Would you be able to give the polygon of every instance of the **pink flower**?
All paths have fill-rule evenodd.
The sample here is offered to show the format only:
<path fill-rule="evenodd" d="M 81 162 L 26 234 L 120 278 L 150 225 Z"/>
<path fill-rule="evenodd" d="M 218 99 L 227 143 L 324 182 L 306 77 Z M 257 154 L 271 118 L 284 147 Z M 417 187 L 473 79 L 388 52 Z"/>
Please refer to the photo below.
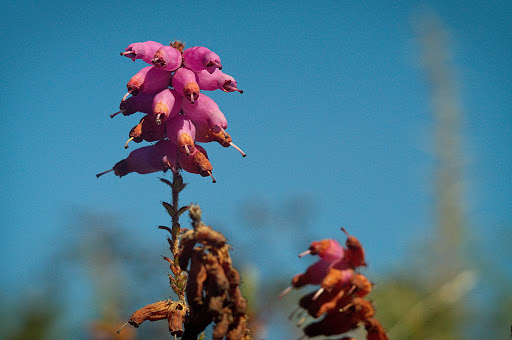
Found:
<path fill-rule="evenodd" d="M 130 58 L 134 61 L 137 59 L 141 59 L 150 64 L 157 50 L 163 46 L 162 44 L 154 41 L 147 41 L 145 42 L 137 43 L 133 43 L 128 46 L 124 52 L 119 53 L 123 56 Z"/>
<path fill-rule="evenodd" d="M 113 169 L 95 175 L 99 177 L 109 172 L 113 171 L 117 176 L 122 177 L 130 173 L 135 172 L 141 174 L 146 174 L 170 169 L 174 172 L 176 172 L 177 160 L 177 146 L 167 140 L 163 140 L 153 145 L 142 147 L 131 152 L 127 158 L 120 161 L 114 165 Z"/>
<path fill-rule="evenodd" d="M 162 122 L 172 118 L 177 115 L 181 109 L 182 97 L 175 90 L 171 89 L 165 89 L 160 92 L 154 96 L 154 99 L 152 103 L 152 112 L 155 118 L 156 124 L 161 124 Z"/>
<path fill-rule="evenodd" d="M 194 151 L 195 145 L 194 141 L 196 136 L 196 129 L 194 125 L 190 119 L 184 115 L 177 115 L 171 119 L 167 121 L 167 138 L 178 146 L 178 150 L 183 153 L 189 155 Z"/>
<path fill-rule="evenodd" d="M 196 81 L 195 73 L 191 70 L 187 68 L 182 67 L 177 70 L 174 74 L 172 80 L 172 85 L 179 94 L 187 99 L 194 105 L 194 101 L 198 99 L 200 90 L 199 86 Z"/>
<path fill-rule="evenodd" d="M 222 69 L 220 58 L 217 54 L 205 47 L 200 46 L 196 46 L 185 50 L 183 53 L 183 61 L 185 66 L 195 71 L 207 70 L 209 73 L 213 73 L 217 68 Z"/>
<path fill-rule="evenodd" d="M 235 79 L 229 75 L 225 74 L 220 69 L 216 69 L 212 74 L 206 70 L 195 71 L 197 82 L 201 90 L 213 91 L 219 89 L 226 92 L 232 92 L 237 91 L 243 94 L 243 91 L 237 88 L 237 83 Z"/>
<path fill-rule="evenodd" d="M 332 239 L 324 239 L 324 240 L 312 242 L 308 250 L 298 255 L 302 257 L 308 254 L 317 255 L 322 259 L 331 263 L 341 261 L 344 257 L 344 249 L 336 240 Z"/>
<path fill-rule="evenodd" d="M 134 75 L 127 84 L 128 93 L 123 97 L 123 101 L 127 98 L 129 94 L 136 95 L 142 92 L 150 94 L 154 94 L 158 93 L 167 88 L 170 82 L 173 73 L 159 69 L 154 66 L 149 66 L 144 68 Z"/>
<path fill-rule="evenodd" d="M 182 59 L 181 52 L 175 48 L 171 46 L 163 46 L 157 50 L 152 60 L 152 64 L 159 68 L 163 69 L 167 71 L 175 71 L 180 67 L 182 63 Z"/>

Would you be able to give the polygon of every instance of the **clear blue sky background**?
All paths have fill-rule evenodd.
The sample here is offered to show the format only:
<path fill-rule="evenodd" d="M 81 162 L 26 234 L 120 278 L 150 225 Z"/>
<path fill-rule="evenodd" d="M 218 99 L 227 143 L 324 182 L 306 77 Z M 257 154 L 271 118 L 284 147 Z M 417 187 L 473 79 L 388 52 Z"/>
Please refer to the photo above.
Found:
<path fill-rule="evenodd" d="M 306 197 L 314 216 L 309 222 L 316 238 L 341 237 L 338 227 L 344 225 L 365 244 L 373 271 L 381 272 L 405 260 L 412 242 L 428 236 L 432 228 L 433 126 L 428 88 L 421 66 L 414 22 L 421 13 L 437 12 L 448 31 L 463 111 L 465 198 L 470 231 L 490 249 L 512 220 L 512 139 L 511 96 L 512 3 L 503 1 L 431 1 L 209 2 L 107 1 L 100 4 L 80 1 L 7 1 L 2 5 L 0 42 L 2 47 L 0 93 L 3 146 L 1 150 L 1 284 L 4 296 L 17 296 L 30 284 L 30 273 L 42 269 L 68 236 L 69 212 L 76 209 L 117 215 L 128 233 L 142 242 L 157 243 L 166 251 L 162 233 L 153 227 L 168 220 L 159 202 L 167 198 L 167 188 L 156 179 L 162 174 L 145 175 L 131 174 L 121 179 L 110 174 L 96 180 L 95 174 L 110 168 L 129 153 L 123 147 L 129 130 L 141 116 L 109 118 L 126 91 L 126 81 L 146 64 L 118 56 L 130 42 L 184 40 L 188 46 L 205 45 L 221 56 L 225 72 L 235 77 L 245 93 L 210 93 L 227 117 L 233 141 L 249 155 L 244 159 L 234 150 L 206 144 L 218 183 L 196 175 L 184 174 L 189 186 L 182 201 L 200 203 L 207 222 L 215 223 L 235 241 L 244 239 L 239 210 L 251 200 L 266 203 L 273 216 L 279 217 L 282 204 L 297 196 Z M 269 245 L 260 244 L 265 253 L 243 254 L 261 265 L 287 266 L 301 249 L 279 248 L 279 239 Z M 296 269 L 284 269 L 286 275 L 295 273 Z"/>

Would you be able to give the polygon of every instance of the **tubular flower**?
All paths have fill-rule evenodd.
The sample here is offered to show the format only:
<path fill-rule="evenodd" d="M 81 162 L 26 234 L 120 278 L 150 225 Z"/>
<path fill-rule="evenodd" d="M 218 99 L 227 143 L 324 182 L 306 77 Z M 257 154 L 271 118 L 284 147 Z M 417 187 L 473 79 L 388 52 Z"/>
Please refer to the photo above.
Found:
<path fill-rule="evenodd" d="M 201 93 L 201 90 L 208 91 L 219 90 L 225 92 L 237 92 L 242 93 L 233 77 L 221 71 L 222 67 L 219 56 L 204 46 L 193 47 L 186 49 L 182 42 L 174 41 L 168 47 L 152 40 L 131 44 L 120 54 L 133 60 L 140 59 L 151 65 L 143 68 L 132 77 L 127 84 L 127 93 L 123 96 L 118 111 L 110 115 L 112 118 L 121 113 L 126 116 L 139 112 L 147 114 L 129 133 L 129 139 L 125 146 L 131 141 L 138 143 L 143 141 L 150 142 L 167 141 L 155 149 L 165 148 L 169 154 L 169 161 L 167 165 L 160 164 L 152 146 L 143 147 L 140 151 L 135 150 L 127 157 L 115 165 L 112 169 L 97 175 L 97 177 L 111 171 L 121 177 L 132 172 L 144 174 L 171 169 L 175 171 L 185 171 L 212 177 L 213 168 L 204 149 L 197 146 L 195 142 L 207 143 L 215 141 L 225 147 L 231 146 L 237 150 L 245 157 L 245 153 L 232 142 L 232 138 L 227 132 L 227 119 L 214 100 Z M 175 151 L 179 152 L 181 156 L 174 156 Z"/>
<path fill-rule="evenodd" d="M 343 232 L 347 235 L 346 248 L 342 247 L 335 239 L 328 239 L 312 242 L 307 250 L 299 254 L 299 258 L 308 255 L 317 255 L 320 259 L 304 272 L 294 276 L 291 282 L 291 286 L 285 289 L 279 296 L 282 297 L 292 289 L 302 287 L 308 284 L 321 286 L 318 290 L 308 293 L 299 299 L 299 307 L 305 310 L 310 317 L 323 319 L 311 323 L 303 328 L 305 337 L 328 336 L 346 333 L 357 328 L 361 323 L 366 327 L 368 340 L 387 340 L 386 331 L 374 317 L 375 310 L 371 302 L 365 299 L 372 289 L 372 285 L 366 277 L 355 270 L 362 266 L 366 266 L 364 249 L 358 239 L 350 235 L 342 228 Z M 306 318 L 302 318 L 299 324 L 304 322 Z"/>

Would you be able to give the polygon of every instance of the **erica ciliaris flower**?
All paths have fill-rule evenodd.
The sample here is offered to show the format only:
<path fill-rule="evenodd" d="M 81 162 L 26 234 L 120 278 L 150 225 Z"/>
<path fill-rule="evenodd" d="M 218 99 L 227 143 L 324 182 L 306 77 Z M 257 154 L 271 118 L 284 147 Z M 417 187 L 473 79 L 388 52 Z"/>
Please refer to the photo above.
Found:
<path fill-rule="evenodd" d="M 153 41 L 129 44 L 121 55 L 133 60 L 140 59 L 151 65 L 142 69 L 133 76 L 127 84 L 128 91 L 121 101 L 120 111 L 111 114 L 111 118 L 121 113 L 126 116 L 139 112 L 148 114 L 129 132 L 129 139 L 125 146 L 131 141 L 138 143 L 144 141 L 158 143 L 134 151 L 125 159 L 115 164 L 112 169 L 98 174 L 97 177 L 111 171 L 121 177 L 133 172 L 143 174 L 171 169 L 174 173 L 180 169 L 205 176 L 212 176 L 213 167 L 204 148 L 195 143 L 206 143 L 215 141 L 225 147 L 231 146 L 237 150 L 245 157 L 245 153 L 233 143 L 230 135 L 225 131 L 228 126 L 226 117 L 214 100 L 200 92 L 218 90 L 225 92 L 244 92 L 238 89 L 236 79 L 220 71 L 222 67 L 219 56 L 208 48 L 200 46 L 184 49 L 184 43 L 174 41 L 169 47 Z"/>
<path fill-rule="evenodd" d="M 372 303 L 364 298 L 371 292 L 372 285 L 366 277 L 357 271 L 359 267 L 366 266 L 365 254 L 364 249 L 358 239 L 350 235 L 342 228 L 347 237 L 344 248 L 335 239 L 328 239 L 312 242 L 309 248 L 298 256 L 302 257 L 308 255 L 318 256 L 319 260 L 307 268 L 305 272 L 297 274 L 292 278 L 291 285 L 280 294 L 280 298 L 294 288 L 298 288 L 308 285 L 319 285 L 320 288 L 303 296 L 299 300 L 299 307 L 313 319 L 323 318 L 305 326 L 303 330 L 306 337 L 325 336 L 343 334 L 363 325 L 367 331 L 367 340 L 388 340 L 385 330 L 374 317 L 375 311 Z M 303 323 L 307 319 L 303 317 L 299 324 Z"/>

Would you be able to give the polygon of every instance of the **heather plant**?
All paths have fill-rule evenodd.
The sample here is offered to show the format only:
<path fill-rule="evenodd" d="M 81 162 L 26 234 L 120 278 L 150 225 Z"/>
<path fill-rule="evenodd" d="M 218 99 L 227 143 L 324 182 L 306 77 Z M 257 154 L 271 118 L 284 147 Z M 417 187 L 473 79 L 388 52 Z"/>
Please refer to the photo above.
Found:
<path fill-rule="evenodd" d="M 160 179 L 171 188 L 171 202 L 162 202 L 171 220 L 171 226 L 158 226 L 169 233 L 167 238 L 171 255 L 162 258 L 169 263 L 169 283 L 176 297 L 151 303 L 135 311 L 118 331 L 128 324 L 137 328 L 146 321 L 167 320 L 170 335 L 184 339 L 196 339 L 203 336 L 207 326 L 213 324 L 213 339 L 253 339 L 248 325 L 247 302 L 240 289 L 241 279 L 239 272 L 233 267 L 228 243 L 224 235 L 204 223 L 199 205 L 179 205 L 179 194 L 186 187 L 181 174 L 182 170 L 205 177 L 210 176 L 215 184 L 212 164 L 205 149 L 199 143 L 217 142 L 225 147 L 233 146 L 245 157 L 245 153 L 233 143 L 230 135 L 226 132 L 228 121 L 216 102 L 200 91 L 242 92 L 233 77 L 223 73 L 219 55 L 204 47 L 185 48 L 183 42 L 175 41 L 168 46 L 152 41 L 130 44 L 121 54 L 134 60 L 141 59 L 150 64 L 133 76 L 127 84 L 128 91 L 121 100 L 120 111 L 112 114 L 111 118 L 122 112 L 125 117 L 138 112 L 145 114 L 137 125 L 130 130 L 126 148 L 130 142 L 157 142 L 131 151 L 126 158 L 116 163 L 112 169 L 99 173 L 97 178 L 110 171 L 121 177 L 133 172 L 143 174 L 172 170 L 173 180 Z M 333 239 L 314 241 L 299 257 L 310 255 L 319 257 L 318 261 L 292 279 L 291 286 L 281 293 L 281 298 L 292 289 L 318 284 L 320 288 L 303 296 L 299 301 L 300 312 L 291 313 L 301 318 L 298 323 L 301 327 L 307 318 L 304 314 L 319 320 L 303 327 L 304 337 L 326 336 L 343 334 L 364 325 L 369 340 L 387 340 L 386 332 L 374 317 L 375 311 L 371 302 L 365 298 L 371 291 L 372 283 L 356 269 L 366 265 L 364 249 L 359 241 L 342 229 L 347 236 L 345 248 Z M 179 217 L 188 211 L 191 221 L 191 228 L 182 228 Z"/>
<path fill-rule="evenodd" d="M 302 326 L 309 317 L 322 320 L 312 322 L 303 328 L 304 337 L 328 336 L 346 333 L 356 329 L 362 324 L 366 328 L 368 340 L 388 340 L 386 332 L 378 320 L 374 318 L 375 310 L 372 303 L 364 298 L 372 291 L 372 284 L 365 276 L 357 271 L 359 267 L 366 266 L 364 249 L 358 239 L 350 235 L 342 228 L 347 237 L 345 249 L 335 239 L 327 239 L 312 242 L 309 248 L 298 256 L 303 257 L 310 254 L 321 258 L 309 267 L 304 273 L 297 274 L 292 278 L 291 285 L 280 294 L 281 298 L 294 288 L 300 288 L 307 285 L 320 285 L 319 289 L 305 295 L 299 299 L 299 307 L 290 315 L 290 319 L 299 319 L 298 325 Z"/>
<path fill-rule="evenodd" d="M 185 187 L 180 171 L 209 176 L 216 182 L 212 174 L 212 168 L 206 150 L 196 142 L 206 143 L 216 141 L 225 146 L 234 146 L 245 158 L 245 153 L 232 143 L 231 137 L 225 132 L 227 120 L 214 100 L 200 93 L 200 88 L 197 82 L 202 71 L 213 74 L 210 78 L 200 77 L 209 91 L 217 89 L 227 92 L 239 91 L 235 79 L 220 72 L 220 58 L 207 48 L 199 47 L 184 50 L 184 43 L 174 42 L 168 47 L 152 41 L 130 44 L 121 54 L 134 60 L 141 59 L 153 65 L 145 67 L 130 79 L 127 85 L 128 92 L 121 100 L 120 111 L 112 114 L 111 118 L 120 113 L 127 116 L 140 112 L 145 114 L 137 125 L 130 130 L 126 148 L 130 142 L 157 142 L 131 151 L 128 157 L 116 163 L 112 169 L 99 173 L 97 177 L 112 171 L 121 177 L 133 172 L 144 174 L 172 170 L 173 180 L 162 179 L 172 190 L 172 202 L 162 202 L 171 219 L 171 226 L 158 227 L 169 232 L 168 240 L 172 256 L 163 256 L 170 266 L 169 283 L 177 299 L 167 299 L 148 304 L 133 313 L 126 324 L 138 327 L 145 321 L 167 320 L 170 334 L 185 339 L 197 339 L 209 324 L 214 324 L 213 335 L 215 339 L 251 339 L 246 312 L 247 303 L 240 290 L 241 279 L 237 270 L 233 267 L 226 238 L 202 221 L 200 207 L 193 205 L 179 206 L 179 194 Z M 182 228 L 178 218 L 188 210 L 192 223 L 192 229 Z M 213 89 L 209 83 L 220 84 Z"/>

